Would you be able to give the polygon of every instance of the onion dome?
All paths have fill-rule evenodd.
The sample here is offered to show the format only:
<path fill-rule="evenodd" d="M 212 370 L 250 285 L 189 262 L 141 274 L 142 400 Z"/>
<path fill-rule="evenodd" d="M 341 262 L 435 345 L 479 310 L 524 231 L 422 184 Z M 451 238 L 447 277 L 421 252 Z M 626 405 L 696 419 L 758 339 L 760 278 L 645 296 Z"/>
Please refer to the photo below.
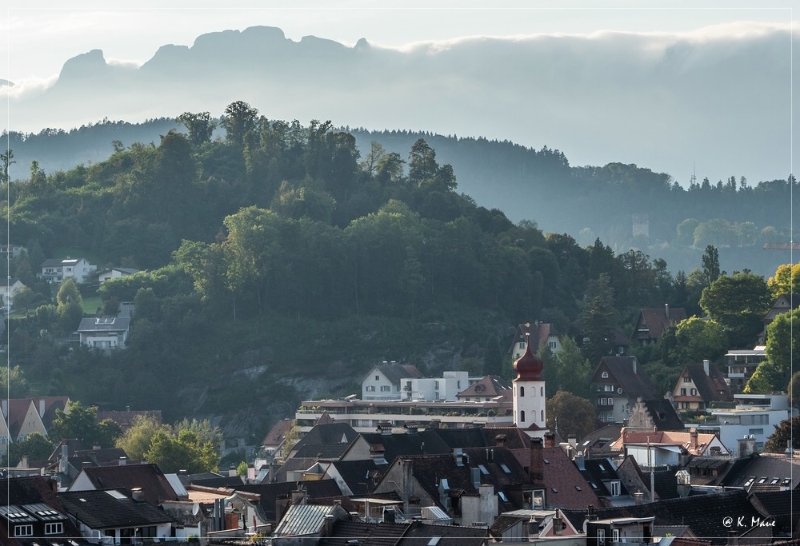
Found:
<path fill-rule="evenodd" d="M 530 337 L 528 334 L 525 353 L 518 359 L 513 364 L 515 370 L 518 374 L 516 380 L 531 381 L 538 381 L 542 380 L 541 375 L 544 365 L 543 361 L 534 355 L 531 351 Z"/>

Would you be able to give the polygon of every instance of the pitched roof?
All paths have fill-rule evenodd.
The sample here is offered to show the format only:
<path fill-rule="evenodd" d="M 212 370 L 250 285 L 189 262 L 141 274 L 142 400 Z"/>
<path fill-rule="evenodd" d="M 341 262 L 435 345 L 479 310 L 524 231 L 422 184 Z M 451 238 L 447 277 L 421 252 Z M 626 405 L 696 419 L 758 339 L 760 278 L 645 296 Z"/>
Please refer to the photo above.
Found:
<path fill-rule="evenodd" d="M 366 495 L 372 491 L 375 478 L 379 476 L 387 469 L 387 465 L 382 465 L 378 466 L 372 459 L 368 460 L 340 461 L 331 462 L 331 465 L 335 470 L 353 494 L 357 496 Z"/>
<path fill-rule="evenodd" d="M 724 525 L 725 518 L 733 514 L 743 517 L 745 521 L 751 521 L 751 517 L 759 517 L 759 513 L 747 499 L 747 494 L 741 490 L 729 490 L 721 493 L 663 500 L 652 503 L 599 509 L 595 511 L 599 519 L 606 519 L 622 517 L 644 517 L 655 516 L 655 525 L 688 525 L 697 537 L 710 539 L 714 544 L 726 544 L 729 528 Z M 564 510 L 564 514 L 576 528 L 581 528 L 586 517 L 586 509 L 582 510 Z"/>
<path fill-rule="evenodd" d="M 408 531 L 409 525 L 397 523 L 368 523 L 352 521 L 343 521 L 339 520 L 334 522 L 331 535 L 322 539 L 317 546 L 352 546 L 352 540 L 358 540 L 358 546 L 396 546 L 401 536 Z"/>
<path fill-rule="evenodd" d="M 484 527 L 468 526 L 438 525 L 420 522 L 415 522 L 408 526 L 409 530 L 403 536 L 397 546 L 427 546 L 433 543 L 434 538 L 436 546 L 480 546 L 488 542 L 488 528 Z"/>
<path fill-rule="evenodd" d="M 41 476 L 17 477 L 9 477 L 4 475 L 0 481 L 0 498 L 5 506 L 20 506 L 27 512 L 35 511 L 34 507 L 43 504 L 61 514 L 66 514 L 66 510 L 56 495 L 55 488 L 51 479 Z M 64 523 L 64 536 L 80 536 L 78 529 L 67 519 L 57 518 Z M 7 518 L 0 516 L 0 537 L 9 537 L 10 535 L 7 525 Z M 9 539 L 5 543 L 14 544 Z"/>
<path fill-rule="evenodd" d="M 666 306 L 662 308 L 642 308 L 632 337 L 638 340 L 643 340 L 658 339 L 669 328 L 688 318 L 685 308 L 670 308 Z"/>
<path fill-rule="evenodd" d="M 692 430 L 674 431 L 645 431 L 629 430 L 623 427 L 621 437 L 611 445 L 614 448 L 620 450 L 624 449 L 625 445 L 631 444 L 644 445 L 648 444 L 653 445 L 662 445 L 679 446 L 686 450 L 689 454 L 696 455 L 702 455 L 706 453 L 712 441 L 716 440 L 716 434 L 699 432 L 697 434 L 696 448 L 691 446 L 692 438 Z"/>
<path fill-rule="evenodd" d="M 156 506 L 166 500 L 178 500 L 177 496 L 164 475 L 156 464 L 127 464 L 126 465 L 112 466 L 86 467 L 82 471 L 96 489 L 125 489 L 132 490 L 140 487 L 146 501 Z"/>
<path fill-rule="evenodd" d="M 597 495 L 573 462 L 560 447 L 548 447 L 542 449 L 543 463 L 543 483 L 545 487 L 545 503 L 548 508 L 568 508 L 577 509 L 592 505 L 597 506 L 601 504 Z"/>
<path fill-rule="evenodd" d="M 451 452 L 451 447 L 442 438 L 435 429 L 427 429 L 416 433 L 393 433 L 389 434 L 373 433 L 361 433 L 361 438 L 370 445 L 370 450 L 374 452 L 383 451 L 384 459 L 390 463 L 398 456 L 429 454 L 442 454 Z"/>
<path fill-rule="evenodd" d="M 654 399 L 643 400 L 648 412 L 652 419 L 655 427 L 659 430 L 684 430 L 685 426 L 671 402 L 665 398 L 658 398 Z"/>
<path fill-rule="evenodd" d="M 91 317 L 89 318 L 83 318 L 80 323 L 77 332 L 110 332 L 125 331 L 130 328 L 131 317 Z"/>
<path fill-rule="evenodd" d="M 797 531 L 800 524 L 800 512 L 797 508 L 800 504 L 800 490 L 794 489 L 792 490 L 755 492 L 751 494 L 749 498 L 754 507 L 766 518 L 774 518 L 776 522 L 777 531 L 791 534 L 793 530 Z"/>
<path fill-rule="evenodd" d="M 424 377 L 421 371 L 415 366 L 411 364 L 381 364 L 373 368 L 373 370 L 378 370 L 388 379 L 394 384 L 399 384 L 402 378 L 420 378 Z M 367 377 L 373 372 L 367 373 Z"/>
<path fill-rule="evenodd" d="M 779 485 L 793 489 L 800 487 L 800 459 L 788 459 L 784 456 L 780 456 L 764 453 L 766 454 L 757 454 L 751 457 L 740 459 L 741 464 L 735 464 L 726 474 L 722 481 L 722 486 L 745 487 L 749 478 L 754 478 L 753 483 L 746 486 L 748 490 L 755 485 Z M 771 483 L 777 479 L 776 483 Z"/>
<path fill-rule="evenodd" d="M 333 479 L 322 479 L 324 480 L 306 481 L 300 483 L 294 482 L 283 482 L 267 484 L 243 484 L 235 487 L 233 490 L 260 494 L 259 504 L 265 514 L 268 521 L 277 521 L 276 506 L 277 499 L 290 499 L 292 491 L 297 490 L 300 484 L 305 491 L 305 499 L 310 500 L 324 498 L 341 497 L 342 493 L 339 487 Z"/>
<path fill-rule="evenodd" d="M 457 394 L 457 398 L 474 397 L 487 397 L 491 398 L 497 396 L 505 396 L 510 398 L 512 394 L 512 385 L 510 381 L 497 375 L 487 375 Z"/>
<path fill-rule="evenodd" d="M 298 452 L 306 446 L 332 446 L 340 448 L 340 455 L 344 452 L 349 445 L 358 437 L 358 434 L 348 423 L 334 422 L 315 425 L 292 449 L 293 452 Z"/>
<path fill-rule="evenodd" d="M 623 394 L 629 397 L 641 397 L 644 399 L 653 399 L 657 397 L 656 389 L 652 384 L 635 356 L 604 356 L 596 366 L 593 376 L 592 382 L 599 382 L 601 379 L 601 370 L 605 368 L 609 374 L 609 379 L 613 379 L 623 390 Z"/>
<path fill-rule="evenodd" d="M 529 338 L 531 342 L 531 352 L 536 353 L 543 343 L 546 344 L 549 336 L 561 336 L 554 324 L 536 321 L 533 323 L 527 323 L 519 324 L 515 336 L 514 341 L 508 351 L 509 354 L 513 354 L 515 348 L 515 344 L 520 342 L 525 343 Z"/>
<path fill-rule="evenodd" d="M 691 378 L 696 387 L 701 398 L 707 404 L 713 401 L 733 401 L 733 396 L 730 389 L 725 380 L 725 377 L 714 363 L 709 363 L 709 372 L 707 376 L 705 372 L 704 364 L 687 364 L 684 369 L 684 373 L 681 374 L 681 378 L 687 373 Z"/>
<path fill-rule="evenodd" d="M 174 522 L 173 518 L 159 508 L 145 501 L 137 501 L 131 498 L 128 491 L 111 489 L 105 490 L 66 492 L 58 494 L 59 499 L 70 514 L 92 529 L 103 529 L 121 527 L 125 528 Z"/>
<path fill-rule="evenodd" d="M 262 445 L 270 447 L 274 446 L 278 446 L 282 444 L 285 438 L 286 433 L 293 427 L 293 420 L 286 418 L 275 423 L 267 434 L 262 442 Z"/>
<path fill-rule="evenodd" d="M 320 532 L 326 516 L 330 514 L 332 507 L 325 505 L 299 504 L 297 505 L 291 505 L 273 532 L 273 538 L 288 537 L 295 537 L 307 535 L 312 535 Z"/>

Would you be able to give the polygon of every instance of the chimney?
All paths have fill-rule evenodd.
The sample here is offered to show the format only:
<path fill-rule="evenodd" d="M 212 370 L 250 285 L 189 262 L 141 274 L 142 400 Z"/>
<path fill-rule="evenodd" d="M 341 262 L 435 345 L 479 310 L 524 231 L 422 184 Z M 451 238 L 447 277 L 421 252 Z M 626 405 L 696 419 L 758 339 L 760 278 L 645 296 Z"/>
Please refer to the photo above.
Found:
<path fill-rule="evenodd" d="M 298 489 L 291 491 L 291 505 L 298 505 L 305 504 L 305 490 L 300 488 L 300 484 L 298 484 Z"/>
<path fill-rule="evenodd" d="M 233 464 L 232 463 L 229 467 L 229 477 L 235 477 L 237 474 L 237 470 L 235 465 Z"/>
<path fill-rule="evenodd" d="M 543 479 L 543 444 L 541 438 L 531 438 L 530 461 L 530 470 L 529 470 L 531 479 L 541 482 Z"/>
<path fill-rule="evenodd" d="M 384 508 L 383 517 L 383 523 L 395 523 L 396 519 L 396 514 L 394 508 L 390 507 Z"/>
<path fill-rule="evenodd" d="M 704 372 L 706 376 L 710 376 L 710 361 L 704 358 L 703 362 L 703 366 Z"/>
<path fill-rule="evenodd" d="M 321 533 L 321 537 L 327 537 L 331 536 L 334 522 L 335 518 L 332 514 L 329 514 L 324 517 L 323 527 Z"/>
<path fill-rule="evenodd" d="M 21 460 L 19 464 L 17 466 L 18 468 L 27 469 L 29 468 L 28 455 L 23 455 Z"/>
<path fill-rule="evenodd" d="M 133 500 L 142 502 L 145 501 L 144 494 L 142 488 L 133 488 L 131 491 Z"/>
<path fill-rule="evenodd" d="M 407 423 L 405 426 L 408 434 L 412 435 L 416 435 L 418 432 L 418 424 L 416 423 Z"/>
<path fill-rule="evenodd" d="M 697 450 L 698 446 L 698 432 L 696 428 L 691 428 L 689 433 L 690 437 L 690 443 L 689 450 L 693 452 Z"/>
<path fill-rule="evenodd" d="M 40 399 L 39 402 L 39 413 L 40 417 L 44 417 L 46 410 L 46 402 L 44 399 Z"/>
<path fill-rule="evenodd" d="M 497 434 L 495 438 L 495 445 L 498 447 L 505 447 L 506 445 L 507 436 L 504 434 Z"/>
<path fill-rule="evenodd" d="M 127 463 L 127 457 L 123 456 L 121 457 L 120 457 L 118 462 L 119 466 L 125 466 Z"/>
<path fill-rule="evenodd" d="M 66 443 L 62 443 L 61 448 L 61 456 L 59 460 L 59 473 L 66 474 L 67 470 L 68 460 L 68 446 Z"/>
<path fill-rule="evenodd" d="M 670 318 L 670 316 L 669 303 L 665 304 L 665 316 L 668 321 Z"/>
<path fill-rule="evenodd" d="M 584 457 L 583 453 L 579 451 L 576 455 L 574 461 L 578 469 L 582 471 L 585 470 Z"/>
<path fill-rule="evenodd" d="M 587 521 L 596 521 L 598 518 L 594 510 L 594 506 L 590 504 L 587 508 Z"/>
<path fill-rule="evenodd" d="M 7 420 L 8 416 L 8 400 L 3 398 L 2 403 L 2 411 L 3 415 Z"/>
<path fill-rule="evenodd" d="M 635 501 L 635 505 L 642 505 L 643 503 L 644 494 L 640 491 L 636 491 L 634 494 Z"/>
<path fill-rule="evenodd" d="M 562 536 L 564 527 L 562 519 L 559 515 L 554 516 L 556 517 L 552 517 L 553 531 L 556 536 Z"/>
<path fill-rule="evenodd" d="M 576 448 L 577 444 L 577 439 L 576 435 L 572 434 L 571 434 L 569 435 L 568 436 L 568 443 L 572 448 Z"/>
<path fill-rule="evenodd" d="M 555 434 L 549 431 L 544 434 L 544 438 L 545 446 L 549 448 L 556 447 Z"/>

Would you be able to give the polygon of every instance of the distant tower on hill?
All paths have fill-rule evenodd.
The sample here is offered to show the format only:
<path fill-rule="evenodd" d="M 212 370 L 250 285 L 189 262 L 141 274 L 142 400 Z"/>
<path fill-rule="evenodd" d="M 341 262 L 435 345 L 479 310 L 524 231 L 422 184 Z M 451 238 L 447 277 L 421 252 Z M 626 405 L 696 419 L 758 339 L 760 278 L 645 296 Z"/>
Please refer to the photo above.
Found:
<path fill-rule="evenodd" d="M 517 376 L 513 381 L 513 402 L 514 422 L 517 427 L 524 430 L 530 437 L 542 437 L 547 430 L 546 426 L 545 389 L 545 382 L 541 374 L 544 366 L 544 362 L 531 352 L 531 344 L 527 343 L 525 353 L 513 363 Z"/>

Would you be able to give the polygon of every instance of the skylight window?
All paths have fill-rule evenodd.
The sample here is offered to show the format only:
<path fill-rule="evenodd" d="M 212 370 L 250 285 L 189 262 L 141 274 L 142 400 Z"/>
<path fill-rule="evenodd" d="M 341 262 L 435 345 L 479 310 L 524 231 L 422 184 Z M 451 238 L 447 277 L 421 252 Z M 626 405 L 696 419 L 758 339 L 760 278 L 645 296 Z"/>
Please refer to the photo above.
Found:
<path fill-rule="evenodd" d="M 505 463 L 501 463 L 500 466 L 503 471 L 507 474 L 511 474 L 511 470 L 510 469 Z"/>
<path fill-rule="evenodd" d="M 509 501 L 504 492 L 500 491 L 499 493 L 498 491 L 498 495 L 503 502 L 508 503 Z"/>
<path fill-rule="evenodd" d="M 483 464 L 479 464 L 478 466 L 482 474 L 487 475 L 489 475 L 489 471 L 488 470 Z"/>

